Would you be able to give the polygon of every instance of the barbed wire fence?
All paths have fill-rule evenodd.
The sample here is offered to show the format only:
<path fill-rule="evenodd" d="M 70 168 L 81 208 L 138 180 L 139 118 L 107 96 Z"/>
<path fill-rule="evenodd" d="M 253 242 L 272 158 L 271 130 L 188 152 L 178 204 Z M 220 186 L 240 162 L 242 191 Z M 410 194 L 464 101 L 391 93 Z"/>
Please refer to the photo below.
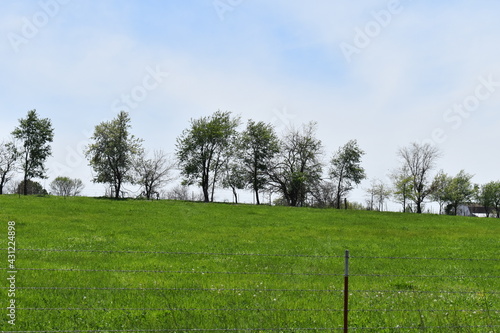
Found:
<path fill-rule="evenodd" d="M 193 269 L 189 270 L 157 268 L 147 269 L 99 268 L 80 268 L 77 257 L 75 267 L 17 267 L 16 271 L 38 273 L 36 281 L 44 281 L 45 285 L 17 285 L 16 290 L 24 296 L 28 295 L 32 303 L 20 301 L 21 306 L 17 307 L 18 315 L 47 321 L 64 314 L 76 320 L 90 313 L 96 318 L 124 318 L 138 312 L 146 319 L 168 313 L 169 319 L 178 316 L 171 327 L 154 328 L 120 327 L 103 327 L 92 329 L 37 328 L 29 330 L 4 324 L 3 333 L 19 332 L 34 333 L 41 332 L 190 332 L 338 332 L 357 331 L 398 332 L 424 331 L 429 332 L 497 332 L 500 328 L 500 292 L 497 288 L 500 280 L 498 266 L 500 258 L 455 258 L 354 256 L 346 252 L 344 256 L 320 255 L 157 251 L 123 251 L 60 249 L 16 249 L 20 252 L 49 256 L 59 253 L 112 255 L 151 255 L 174 256 L 187 263 L 191 257 L 226 258 L 249 258 L 258 262 L 264 258 L 288 258 L 291 266 L 272 271 L 267 269 L 255 270 L 211 270 Z M 58 275 L 72 272 L 77 274 L 96 273 L 115 276 L 123 285 L 128 279 L 126 273 L 142 276 L 163 276 L 154 281 L 172 278 L 184 282 L 191 276 L 205 277 L 200 286 L 180 287 L 162 280 L 162 286 L 100 286 L 78 285 L 78 278 L 74 278 L 75 285 L 59 285 Z M 479 265 L 477 274 L 437 274 L 432 272 L 402 274 L 393 270 L 394 263 L 412 265 L 416 262 L 452 262 L 468 261 Z M 210 277 L 221 276 L 250 276 L 267 277 L 279 287 L 221 286 Z M 100 305 L 77 304 L 72 301 L 64 304 L 64 297 L 70 298 L 79 292 L 111 293 L 110 302 Z M 210 317 L 225 317 L 225 327 L 192 326 L 185 323 L 195 316 L 197 324 Z M 246 294 L 255 296 L 266 292 L 269 302 L 253 301 L 252 296 L 239 303 L 223 297 Z M 165 299 L 161 307 L 149 306 L 145 293 L 156 293 Z M 294 271 L 293 262 L 300 259 L 310 260 L 311 271 Z M 420 287 L 429 279 L 439 279 L 445 288 L 433 290 Z M 178 293 L 183 298 L 201 298 L 193 304 L 203 304 L 207 306 L 188 307 L 185 302 L 176 299 Z M 336 263 L 325 267 L 336 267 L 326 271 L 319 271 L 314 268 L 319 260 Z M 253 317 L 248 323 L 265 323 L 270 326 L 243 326 L 236 318 Z M 374 263 L 376 267 L 367 272 L 357 268 L 362 260 Z M 474 280 L 475 289 L 459 287 L 449 288 L 452 284 Z M 287 296 L 284 308 L 273 304 L 277 294 Z M 312 302 L 300 302 L 306 298 L 315 299 L 317 307 L 306 306 Z M 383 286 L 385 281 L 390 288 L 359 288 L 359 286 Z M 142 306 L 132 307 L 122 305 L 129 303 L 137 304 L 136 298 L 140 298 Z M 36 327 L 52 327 L 48 323 L 38 322 Z M 204 300 L 203 293 L 211 293 L 210 302 Z M 296 287 L 310 283 L 310 288 Z M 10 288 L 1 286 L 4 294 Z M 306 321 L 309 326 L 299 326 Z M 52 298 L 59 297 L 54 304 Z M 136 297 L 126 295 L 132 292 Z M 9 268 L 0 268 L 7 272 Z"/>

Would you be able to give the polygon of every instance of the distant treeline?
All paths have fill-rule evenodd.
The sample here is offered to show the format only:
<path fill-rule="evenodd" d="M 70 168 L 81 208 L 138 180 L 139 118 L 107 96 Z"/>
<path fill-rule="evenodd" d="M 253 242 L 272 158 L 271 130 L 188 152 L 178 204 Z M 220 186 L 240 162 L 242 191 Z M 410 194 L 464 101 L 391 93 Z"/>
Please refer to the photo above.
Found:
<path fill-rule="evenodd" d="M 316 138 L 317 123 L 311 122 L 298 128 L 288 128 L 280 138 L 273 126 L 261 121 L 248 120 L 245 124 L 230 112 L 218 111 L 209 116 L 191 120 L 188 127 L 177 137 L 175 159 L 170 158 L 162 151 L 146 152 L 143 141 L 130 133 L 131 121 L 129 113 L 122 111 L 114 119 L 96 125 L 91 141 L 83 152 L 94 172 L 94 182 L 110 185 L 107 195 L 117 198 L 124 197 L 123 184 L 130 183 L 141 187 L 141 197 L 148 199 L 163 197 L 175 199 L 192 199 L 213 202 L 217 188 L 230 189 L 237 204 L 239 190 L 252 190 L 257 205 L 261 203 L 263 194 L 278 195 L 272 203 L 281 205 L 347 209 L 383 210 L 387 199 L 400 203 L 403 212 L 423 213 L 426 201 L 438 202 L 441 213 L 458 214 L 462 205 L 481 206 L 486 216 L 494 213 L 500 218 L 500 182 L 492 182 L 483 185 L 473 184 L 471 175 L 463 171 L 451 177 L 442 171 L 434 172 L 441 154 L 437 148 L 429 144 L 412 143 L 396 152 L 401 163 L 391 174 L 391 185 L 375 179 L 366 190 L 367 199 L 364 204 L 347 201 L 348 194 L 367 177 L 362 164 L 363 151 L 355 140 L 350 140 L 331 155 L 328 163 L 323 163 L 324 149 L 322 142 Z M 46 178 L 45 160 L 50 156 L 54 132 L 50 119 L 40 118 L 35 110 L 31 110 L 13 131 L 11 140 L 0 143 L 0 195 L 11 181 L 10 192 L 22 194 L 47 194 L 46 190 L 32 179 Z M 82 180 L 59 176 L 50 183 L 51 194 L 65 196 L 78 195 L 83 188 Z M 163 192 L 164 187 L 175 179 L 172 175 L 174 170 L 179 170 L 182 183 L 169 192 Z M 195 197 L 186 190 L 188 185 L 199 186 L 202 194 Z M 12 182 L 16 173 L 22 173 L 23 181 Z"/>

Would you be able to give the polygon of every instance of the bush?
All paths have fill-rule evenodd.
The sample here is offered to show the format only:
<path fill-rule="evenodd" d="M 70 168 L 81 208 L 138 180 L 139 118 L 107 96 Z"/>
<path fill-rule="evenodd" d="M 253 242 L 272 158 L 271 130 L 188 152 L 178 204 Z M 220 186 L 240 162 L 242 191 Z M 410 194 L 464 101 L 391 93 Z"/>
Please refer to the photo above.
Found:
<path fill-rule="evenodd" d="M 24 181 L 22 181 L 17 185 L 16 194 L 27 195 L 48 195 L 47 191 L 46 191 L 40 183 L 31 180 L 27 180 L 27 189 L 25 194 L 24 191 Z"/>
<path fill-rule="evenodd" d="M 71 179 L 67 177 L 58 177 L 52 181 L 50 185 L 50 188 L 54 195 L 67 197 L 70 196 L 76 196 L 80 194 L 84 187 L 83 182 L 79 179 Z"/>

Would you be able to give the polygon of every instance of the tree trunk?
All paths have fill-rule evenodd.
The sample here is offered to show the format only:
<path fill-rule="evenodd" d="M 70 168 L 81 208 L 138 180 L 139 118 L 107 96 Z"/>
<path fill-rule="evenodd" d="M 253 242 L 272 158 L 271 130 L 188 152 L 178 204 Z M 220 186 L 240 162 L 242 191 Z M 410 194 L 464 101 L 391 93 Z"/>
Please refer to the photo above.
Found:
<path fill-rule="evenodd" d="M 24 191 L 23 195 L 27 195 L 28 191 L 28 182 L 27 175 L 25 172 L 24 178 L 23 191 Z"/>
<path fill-rule="evenodd" d="M 258 191 L 258 171 L 257 173 L 258 166 L 257 157 L 255 153 L 254 155 L 253 168 L 253 176 L 252 174 L 253 180 L 253 186 L 256 198 L 256 204 L 259 205 L 260 205 L 260 201 Z"/>
<path fill-rule="evenodd" d="M 2 178 L 0 182 L 1 182 L 0 185 L 0 195 L 4 194 L 3 193 L 3 188 L 5 184 L 5 175 L 2 175 Z"/>
<path fill-rule="evenodd" d="M 115 186 L 115 199 L 118 200 L 120 196 L 121 184 L 119 183 L 118 182 Z"/>
<path fill-rule="evenodd" d="M 203 186 L 203 192 L 204 198 L 204 202 L 210 202 L 210 200 L 209 191 L 207 187 Z"/>
<path fill-rule="evenodd" d="M 235 204 L 238 204 L 238 198 L 237 194 L 236 189 L 235 187 L 232 187 L 233 194 L 235 202 Z"/>
<path fill-rule="evenodd" d="M 216 183 L 217 177 L 217 170 L 214 172 L 213 179 L 211 187 L 211 197 L 210 201 L 213 202 L 214 202 L 214 196 Z"/>
<path fill-rule="evenodd" d="M 417 207 L 417 214 L 421 214 L 422 212 L 421 206 L 421 202 L 419 201 L 416 203 Z"/>
<path fill-rule="evenodd" d="M 339 179 L 337 186 L 337 192 L 336 196 L 337 196 L 336 208 L 339 209 L 341 208 L 341 192 L 342 176 L 340 176 Z"/>
<path fill-rule="evenodd" d="M 201 184 L 204 198 L 204 202 L 209 202 L 210 197 L 209 194 L 209 177 L 207 171 L 204 170 L 202 176 L 202 180 Z"/>
<path fill-rule="evenodd" d="M 115 192 L 114 195 L 114 196 L 117 201 L 120 197 L 120 194 L 122 182 L 121 174 L 116 170 L 115 169 L 114 184 L 113 183 Z"/>

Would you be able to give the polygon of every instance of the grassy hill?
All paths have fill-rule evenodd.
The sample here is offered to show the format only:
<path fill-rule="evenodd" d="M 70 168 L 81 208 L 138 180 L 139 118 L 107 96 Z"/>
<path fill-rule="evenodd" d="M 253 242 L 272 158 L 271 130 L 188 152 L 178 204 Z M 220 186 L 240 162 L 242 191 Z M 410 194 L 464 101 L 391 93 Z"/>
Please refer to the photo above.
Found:
<path fill-rule="evenodd" d="M 0 196 L 1 248 L 6 249 L 8 241 L 8 221 L 16 221 L 16 326 L 9 325 L 7 315 L 2 315 L 1 329 L 5 331 L 77 330 L 108 331 L 142 330 L 183 332 L 192 329 L 250 329 L 319 332 L 342 328 L 344 250 L 350 250 L 351 327 L 377 328 L 377 332 L 409 332 L 417 330 L 428 332 L 493 332 L 500 329 L 500 257 L 500 224 L 499 220 L 425 215 L 242 205 L 212 204 L 170 201 L 114 201 L 106 199 L 81 198 Z M 4 249 L 3 267 L 8 267 L 7 253 Z M 5 295 L 9 282 L 2 278 Z"/>

